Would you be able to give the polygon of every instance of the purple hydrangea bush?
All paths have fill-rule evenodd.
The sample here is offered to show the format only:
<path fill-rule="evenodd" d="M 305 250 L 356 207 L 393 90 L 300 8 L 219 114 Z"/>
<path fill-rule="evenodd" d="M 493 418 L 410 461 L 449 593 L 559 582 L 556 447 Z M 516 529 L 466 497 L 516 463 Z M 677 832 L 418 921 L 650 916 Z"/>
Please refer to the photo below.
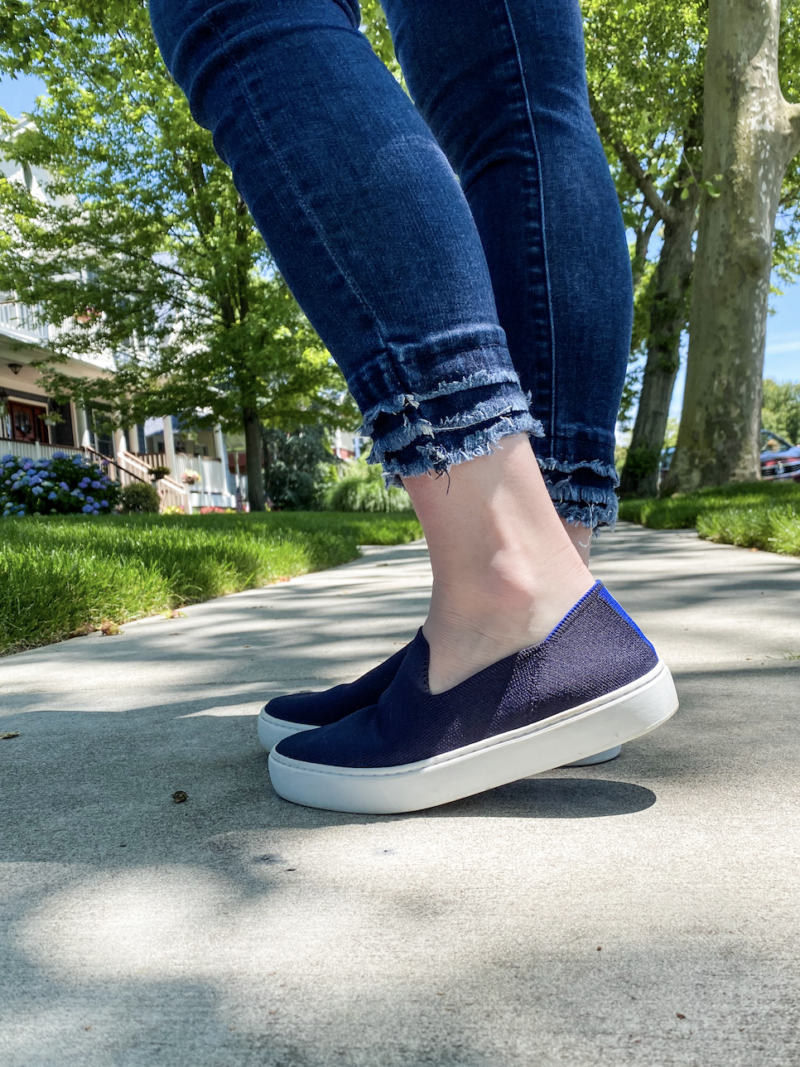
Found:
<path fill-rule="evenodd" d="M 110 512 L 119 500 L 120 486 L 97 466 L 78 455 L 55 452 L 51 456 L 36 460 L 10 455 L 0 457 L 0 516 L 10 517 L 38 514 L 61 514 L 80 513 L 97 515 Z"/>

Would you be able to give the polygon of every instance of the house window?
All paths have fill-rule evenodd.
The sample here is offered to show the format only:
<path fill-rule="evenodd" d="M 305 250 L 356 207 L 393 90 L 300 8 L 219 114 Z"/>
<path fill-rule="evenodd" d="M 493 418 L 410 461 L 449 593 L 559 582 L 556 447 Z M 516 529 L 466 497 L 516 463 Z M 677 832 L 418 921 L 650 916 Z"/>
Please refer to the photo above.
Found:
<path fill-rule="evenodd" d="M 38 442 L 49 443 L 49 438 L 44 418 L 47 409 L 43 406 L 24 404 L 17 401 L 13 401 L 8 404 L 11 429 L 11 439 L 23 442 Z"/>
<path fill-rule="evenodd" d="M 60 416 L 62 421 L 55 424 L 52 431 L 54 444 L 62 446 L 74 447 L 75 443 L 71 406 L 69 401 L 59 405 L 51 404 L 51 408 Z"/>

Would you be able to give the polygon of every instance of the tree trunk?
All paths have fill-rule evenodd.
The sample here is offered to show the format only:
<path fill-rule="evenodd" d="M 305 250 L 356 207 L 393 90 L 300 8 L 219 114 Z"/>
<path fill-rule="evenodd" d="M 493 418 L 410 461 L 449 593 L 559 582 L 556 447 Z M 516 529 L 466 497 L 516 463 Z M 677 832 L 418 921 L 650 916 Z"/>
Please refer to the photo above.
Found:
<path fill-rule="evenodd" d="M 627 496 L 656 496 L 660 458 L 663 446 L 674 385 L 680 363 L 680 338 L 686 323 L 688 298 L 692 275 L 692 240 L 700 191 L 694 181 L 687 186 L 688 197 L 682 200 L 680 182 L 671 195 L 669 217 L 664 223 L 664 238 L 656 272 L 654 293 L 651 307 L 646 362 L 636 418 L 632 436 L 621 478 L 620 493 Z M 681 168 L 688 177 L 688 168 Z"/>
<path fill-rule="evenodd" d="M 265 508 L 265 492 L 262 465 L 263 445 L 261 425 L 256 409 L 250 406 L 245 405 L 242 410 L 246 455 L 246 470 L 248 482 L 248 500 L 251 512 L 263 512 Z"/>
<path fill-rule="evenodd" d="M 778 41 L 781 0 L 710 0 L 704 99 L 703 179 L 719 189 L 718 197 L 702 192 L 690 316 L 690 341 L 685 396 L 676 452 L 664 488 L 669 492 L 758 478 L 761 388 L 774 222 L 785 168 L 800 146 L 800 105 L 787 104 L 778 84 Z"/>

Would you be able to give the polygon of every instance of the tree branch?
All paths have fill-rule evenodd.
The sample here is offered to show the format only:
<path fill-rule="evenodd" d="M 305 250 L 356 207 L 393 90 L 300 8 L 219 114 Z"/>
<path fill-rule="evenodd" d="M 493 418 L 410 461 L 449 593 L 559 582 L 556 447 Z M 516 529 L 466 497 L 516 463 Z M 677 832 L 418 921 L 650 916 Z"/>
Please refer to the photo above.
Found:
<path fill-rule="evenodd" d="M 661 221 L 667 222 L 672 219 L 673 210 L 658 192 L 652 178 L 644 170 L 633 152 L 616 137 L 610 118 L 601 106 L 590 87 L 589 92 L 591 111 L 599 130 L 603 134 L 618 156 L 621 162 L 636 183 L 648 205 Z"/>

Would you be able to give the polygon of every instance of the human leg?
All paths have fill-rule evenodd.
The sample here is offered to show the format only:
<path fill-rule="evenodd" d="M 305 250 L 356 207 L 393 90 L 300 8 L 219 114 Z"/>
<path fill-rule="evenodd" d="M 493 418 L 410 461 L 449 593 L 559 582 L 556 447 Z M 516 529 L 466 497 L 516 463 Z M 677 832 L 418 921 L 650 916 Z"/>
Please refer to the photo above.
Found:
<path fill-rule="evenodd" d="M 519 433 L 538 430 L 528 411 L 498 328 L 485 259 L 460 189 L 443 166 L 423 125 L 416 126 L 404 98 L 380 78 L 358 42 L 351 5 L 330 0 L 289 0 L 277 10 L 243 0 L 210 4 L 193 0 L 177 13 L 161 7 L 157 32 L 179 82 L 186 87 L 196 115 L 212 130 L 274 252 L 277 262 L 341 365 L 375 438 L 375 451 L 390 473 L 407 481 L 438 561 L 438 600 L 417 646 L 431 652 L 425 668 L 427 694 L 434 701 L 488 662 L 533 640 L 548 655 L 570 620 L 572 608 L 545 641 L 536 641 L 561 615 L 579 587 L 591 585 L 555 518 L 527 444 L 521 450 Z M 639 637 L 625 643 L 624 677 L 650 660 L 639 656 Z M 397 284 L 412 275 L 386 266 L 386 247 L 396 248 L 405 268 L 414 268 L 410 294 Z M 536 550 L 504 528 L 524 517 L 532 521 Z M 459 593 L 447 544 L 460 559 L 469 596 Z M 444 477 L 437 483 L 428 476 L 448 472 L 457 505 L 449 506 Z M 515 693 L 514 715 L 528 715 L 528 699 Z M 448 535 L 447 526 L 458 519 L 472 537 Z M 321 100 L 318 66 L 332 55 Z M 492 714 L 491 702 L 503 687 L 484 697 L 479 715 Z M 577 746 L 608 737 L 609 728 L 586 735 Z M 598 592 L 582 611 L 602 612 Z M 602 681 L 609 693 L 620 671 Z M 501 773 L 517 776 L 521 763 Z"/>
<path fill-rule="evenodd" d="M 616 416 L 629 350 L 632 315 L 632 289 L 627 243 L 614 185 L 589 107 L 580 9 L 577 0 L 444 0 L 385 0 L 384 6 L 411 95 L 459 177 L 477 225 L 489 267 L 500 320 L 524 390 L 531 393 L 531 412 L 543 424 L 543 436 L 532 439 L 552 499 L 585 563 L 592 529 L 613 523 L 616 513 L 614 454 Z"/>
<path fill-rule="evenodd" d="M 396 478 L 446 470 L 450 465 L 485 453 L 504 435 L 540 431 L 530 414 L 499 325 L 485 256 L 470 211 L 457 180 L 426 124 L 360 32 L 357 0 L 151 0 L 151 15 L 160 47 L 197 120 L 212 131 L 216 149 L 228 163 L 281 272 L 341 368 L 373 439 L 373 458 Z"/>

